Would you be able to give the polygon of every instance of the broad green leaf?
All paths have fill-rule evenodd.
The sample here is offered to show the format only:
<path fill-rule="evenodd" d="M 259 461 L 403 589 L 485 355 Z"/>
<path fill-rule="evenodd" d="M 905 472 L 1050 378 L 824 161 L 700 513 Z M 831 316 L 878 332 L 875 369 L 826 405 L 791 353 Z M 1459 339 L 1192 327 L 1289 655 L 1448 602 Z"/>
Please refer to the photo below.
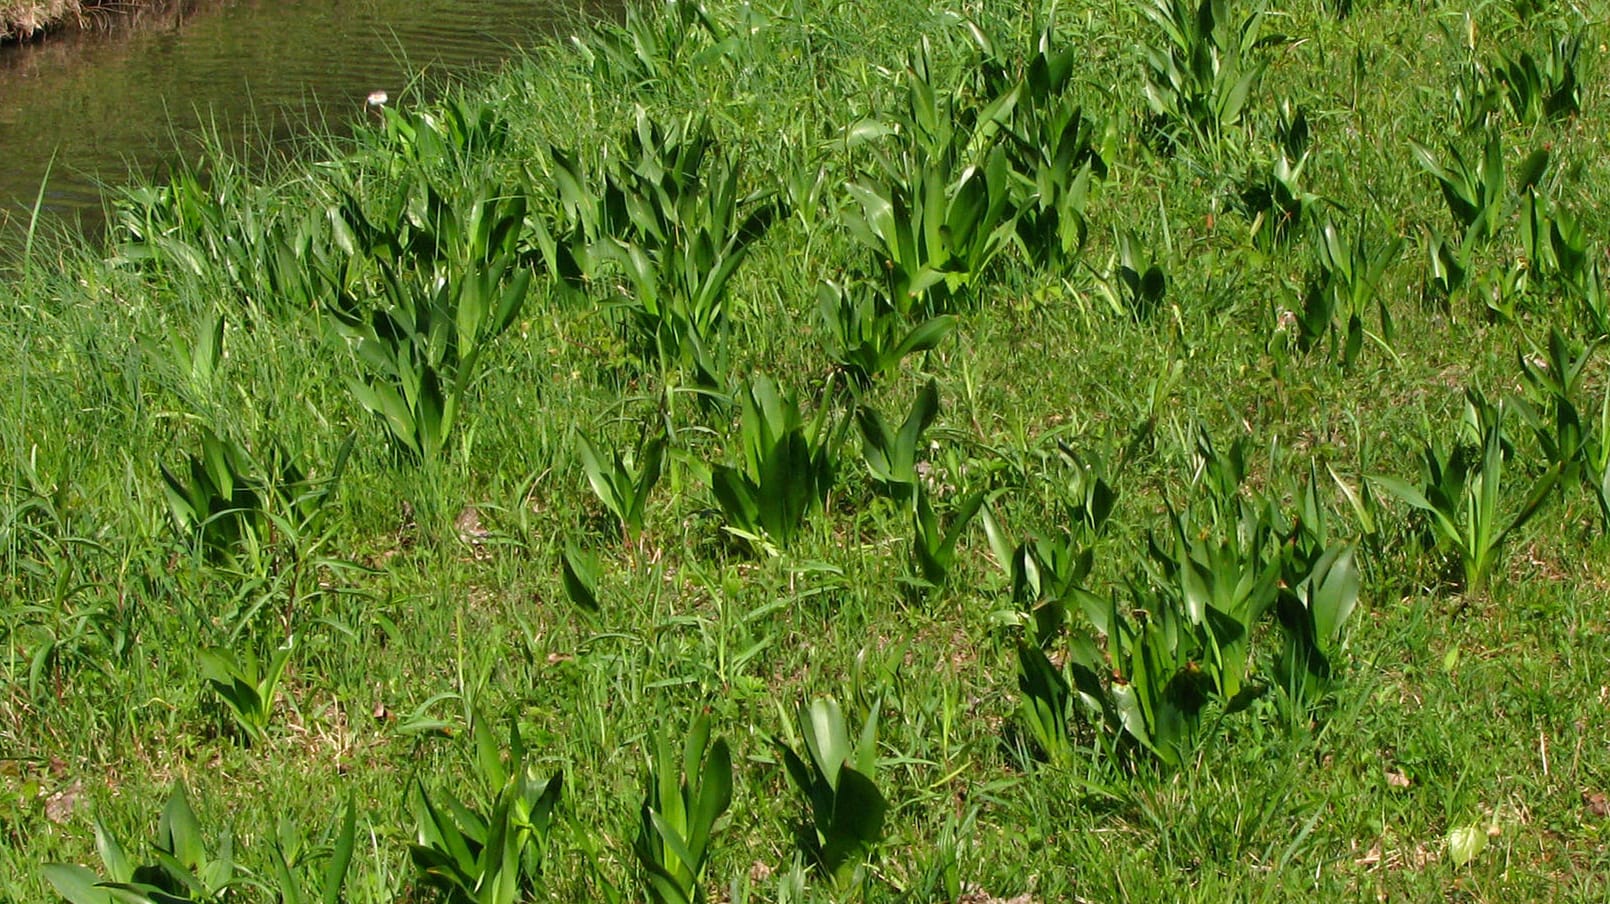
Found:
<path fill-rule="evenodd" d="M 876 760 L 878 727 L 882 706 L 882 697 L 875 699 L 869 708 L 868 716 L 862 728 L 854 753 L 854 767 L 864 776 L 870 779 L 874 776 Z"/>
<path fill-rule="evenodd" d="M 42 875 L 62 898 L 73 904 L 110 904 L 115 900 L 113 895 L 107 888 L 99 886 L 100 877 L 82 866 L 65 864 L 49 864 L 41 868 Z"/>
<path fill-rule="evenodd" d="M 159 843 L 188 871 L 198 870 L 207 860 L 200 826 L 190 806 L 182 783 L 176 783 L 170 794 L 159 821 L 158 835 Z"/>
<path fill-rule="evenodd" d="M 958 319 L 953 315 L 941 315 L 924 321 L 912 329 L 893 350 L 892 357 L 897 361 L 909 354 L 934 349 L 955 327 Z"/>
<path fill-rule="evenodd" d="M 648 815 L 656 834 L 667 853 L 683 868 L 691 873 L 700 863 L 700 858 L 687 847 L 686 841 L 675 826 L 668 822 L 660 813 L 650 809 Z"/>
<path fill-rule="evenodd" d="M 497 738 L 492 729 L 492 720 L 488 719 L 477 707 L 472 719 L 471 730 L 476 756 L 475 760 L 481 780 L 488 788 L 501 788 L 508 784 L 511 777 L 508 770 L 504 768 L 501 751 Z M 517 771 L 524 766 L 520 763 L 512 763 L 513 768 Z"/>
<path fill-rule="evenodd" d="M 599 613 L 600 607 L 597 592 L 597 563 L 595 559 L 584 553 L 572 543 L 567 543 L 562 556 L 562 582 L 567 595 L 573 603 L 590 613 Z"/>
<path fill-rule="evenodd" d="M 322 904 L 340 904 L 342 897 L 341 892 L 354 854 L 355 844 L 356 805 L 354 799 L 349 798 L 342 820 L 342 824 L 323 874 L 320 890 Z"/>
<path fill-rule="evenodd" d="M 837 778 L 841 767 L 850 756 L 852 752 L 843 714 L 836 700 L 830 697 L 817 698 L 810 704 L 801 721 L 802 735 L 818 772 L 825 777 L 831 787 L 837 788 Z"/>
<path fill-rule="evenodd" d="M 115 836 L 98 816 L 94 821 L 95 845 L 110 880 L 116 882 L 127 882 L 132 879 L 134 868 L 121 845 Z"/>
<path fill-rule="evenodd" d="M 1383 475 L 1369 475 L 1368 480 L 1380 486 L 1412 507 L 1429 512 L 1436 512 L 1437 510 L 1420 490 L 1401 479 Z"/>
<path fill-rule="evenodd" d="M 584 433 L 578 432 L 576 444 L 577 453 L 586 476 L 594 492 L 610 511 L 618 517 L 623 516 L 625 507 L 612 478 L 616 471 L 590 438 Z"/>
<path fill-rule="evenodd" d="M 871 779 L 854 769 L 847 766 L 839 771 L 833 814 L 823 852 L 824 866 L 837 875 L 842 875 L 841 871 L 854 866 L 881 838 L 887 803 Z"/>
<path fill-rule="evenodd" d="M 1315 590 L 1311 604 L 1316 634 L 1322 643 L 1331 644 L 1337 640 L 1357 603 L 1361 586 L 1360 574 L 1354 561 L 1355 547 L 1350 544 L 1331 547 L 1314 567 L 1315 574 L 1324 576 Z"/>
<path fill-rule="evenodd" d="M 1473 861 L 1487 847 L 1488 837 L 1484 827 L 1477 825 L 1453 828 L 1447 838 L 1451 863 L 1456 869 L 1461 868 Z"/>
<path fill-rule="evenodd" d="M 733 794 L 731 754 L 725 739 L 718 738 L 711 748 L 700 777 L 698 797 L 694 802 L 691 817 L 693 830 L 690 839 L 698 856 L 703 858 L 716 823 L 730 806 Z"/>
<path fill-rule="evenodd" d="M 904 461 L 914 462 L 921 434 L 930 426 L 939 412 L 939 401 L 937 381 L 932 379 L 920 390 L 910 413 L 902 424 L 896 439 L 896 447 Z M 903 477 L 915 476 L 902 474 Z"/>
<path fill-rule="evenodd" d="M 1540 183 L 1548 168 L 1550 161 L 1550 152 L 1548 147 L 1535 149 L 1523 161 L 1517 171 L 1517 178 L 1518 182 L 1517 191 L 1523 193 L 1533 189 Z"/>

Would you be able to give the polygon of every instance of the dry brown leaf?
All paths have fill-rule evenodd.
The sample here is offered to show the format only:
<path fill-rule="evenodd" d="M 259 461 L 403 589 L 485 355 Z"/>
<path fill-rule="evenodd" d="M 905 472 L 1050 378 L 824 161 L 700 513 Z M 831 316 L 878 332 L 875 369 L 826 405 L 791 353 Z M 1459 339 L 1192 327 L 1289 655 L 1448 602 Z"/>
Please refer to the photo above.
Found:
<path fill-rule="evenodd" d="M 957 900 L 957 904 L 1036 904 L 1033 898 L 1027 893 L 1008 899 L 994 897 L 980 890 L 973 889 L 963 893 Z"/>
<path fill-rule="evenodd" d="M 1610 816 L 1610 798 L 1603 792 L 1591 792 L 1584 791 L 1581 796 L 1584 804 L 1589 814 L 1596 817 L 1602 818 Z"/>
<path fill-rule="evenodd" d="M 961 894 L 957 900 L 957 904 L 1037 904 L 1032 895 L 1026 892 L 1010 899 L 993 896 L 978 886 L 972 883 L 962 883 Z"/>
<path fill-rule="evenodd" d="M 455 519 L 455 526 L 462 541 L 468 543 L 476 543 L 488 537 L 490 533 L 483 525 L 477 508 L 473 505 L 466 505 Z"/>
<path fill-rule="evenodd" d="M 63 825 L 67 823 L 82 801 L 83 787 L 81 782 L 76 781 L 47 798 L 44 807 L 45 816 L 52 824 Z"/>
<path fill-rule="evenodd" d="M 395 721 L 396 717 L 383 700 L 378 698 L 383 691 L 383 686 L 377 682 L 375 690 L 377 699 L 372 712 L 372 716 L 376 721 L 383 722 L 390 722 Z"/>
<path fill-rule="evenodd" d="M 1411 779 L 1404 773 L 1396 770 L 1389 769 L 1385 771 L 1385 777 L 1389 787 L 1404 789 L 1411 787 L 1412 783 Z"/>

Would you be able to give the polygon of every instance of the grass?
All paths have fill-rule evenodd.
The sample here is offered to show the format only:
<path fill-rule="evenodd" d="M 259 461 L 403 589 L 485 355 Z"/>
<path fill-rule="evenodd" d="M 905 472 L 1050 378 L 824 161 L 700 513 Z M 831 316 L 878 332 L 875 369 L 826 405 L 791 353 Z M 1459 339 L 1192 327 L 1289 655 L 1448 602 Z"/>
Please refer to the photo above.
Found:
<path fill-rule="evenodd" d="M 1610 738 L 1610 546 L 1591 484 L 1607 380 L 1592 292 L 1601 278 L 1548 229 L 1574 215 L 1587 260 L 1605 264 L 1605 24 L 1561 3 L 1290 3 L 1270 7 L 1238 73 L 1262 66 L 1243 107 L 1227 116 L 1211 72 L 1191 82 L 1206 101 L 1148 104 L 1142 43 L 1171 47 L 1138 2 L 1060 9 L 1049 48 L 1075 50 L 1069 83 L 1038 100 L 1081 103 L 1102 168 L 1084 196 L 1054 195 L 1086 237 L 1046 246 L 1012 224 L 945 260 L 941 241 L 885 254 L 876 205 L 930 165 L 955 211 L 968 162 L 990 163 L 990 103 L 1033 54 L 1043 7 L 951 8 L 887 0 L 826 10 L 780 1 L 643 8 L 628 24 L 545 49 L 420 117 L 408 110 L 291 166 L 260 170 L 211 154 L 187 178 L 127 190 L 105 246 L 39 236 L 0 287 L 0 896 L 52 901 L 43 863 L 82 864 L 103 877 L 95 822 L 143 864 L 172 788 L 184 787 L 209 852 L 233 834 L 229 899 L 275 900 L 334 861 L 348 800 L 357 812 L 345 900 L 454 900 L 428 862 L 419 801 L 456 799 L 512 838 L 520 868 L 455 859 L 469 876 L 524 875 L 510 889 L 537 900 L 666 899 L 690 880 L 711 901 L 1293 899 L 1605 900 Z M 1098 706 L 1139 686 L 1136 670 L 1067 705 L 1066 757 L 1039 748 L 1021 713 L 1020 644 L 1036 644 L 1071 682 L 1082 635 L 1099 658 L 1124 631 L 1189 612 L 1169 588 L 1173 517 L 1186 541 L 1261 536 L 1256 553 L 1290 570 L 1309 475 L 1329 544 L 1357 550 L 1359 601 L 1317 681 L 1295 690 L 1282 663 L 1298 573 L 1283 571 L 1266 615 L 1249 621 L 1250 669 L 1234 674 L 1214 652 L 1233 636 L 1220 620 L 1180 630 L 1209 641 L 1159 680 L 1193 681 L 1204 697 L 1176 746 L 1150 748 Z M 1585 438 L 1530 520 L 1496 541 L 1490 569 L 1471 581 L 1452 542 L 1377 477 L 1420 488 L 1426 442 L 1477 468 L 1495 405 L 1505 404 L 1493 521 L 1501 530 L 1555 466 L 1545 444 L 1571 417 L 1530 383 L 1518 354 L 1545 360 L 1551 328 L 1590 356 L 1568 405 Z M 1476 161 L 1493 135 L 1507 164 L 1491 235 L 1472 238 L 1448 293 L 1425 251 L 1434 233 L 1464 243 L 1464 227 L 1415 151 Z M 862 311 L 908 330 L 940 316 L 951 326 L 877 375 L 832 364 L 817 288 L 827 278 L 867 295 Z M 703 717 L 731 757 L 731 803 L 697 856 L 638 841 L 651 809 L 677 827 L 678 780 L 721 784 L 685 737 Z M 940 409 L 922 434 L 915 492 L 868 473 L 855 411 L 874 408 L 894 431 L 932 379 Z M 1578 113 L 1541 117 L 1493 73 L 1577 35 Z M 1014 590 L 1013 547 L 1035 535 L 1091 556 L 1059 624 L 1042 620 L 1050 593 Z M 1397 250 L 1370 294 L 1323 274 L 1312 236 L 1327 216 Z M 841 705 L 849 764 L 809 806 L 788 767 Z M 939 573 L 913 559 L 916 499 L 960 539 Z M 734 514 L 711 483 L 740 479 L 794 495 L 772 515 Z M 677 147 L 701 150 L 706 181 L 629 163 Z M 597 200 L 605 171 L 633 197 L 686 198 L 621 217 Z M 507 267 L 532 274 L 523 297 L 462 287 Z M 921 99 L 962 97 L 952 143 Z M 1117 490 L 1110 517 L 1087 515 L 1096 474 Z M 1550 163 L 1530 193 L 1514 174 L 1541 147 Z M 199 494 L 179 522 L 165 475 Z M 529 808 L 563 774 L 551 824 Z M 652 892 L 637 856 L 676 864 Z M 427 400 L 451 392 L 457 414 L 439 425 Z M 801 410 L 767 409 L 758 375 Z M 282 675 L 255 669 L 295 636 Z M 1217 693 L 1239 683 L 1266 691 L 1248 703 Z M 600 502 L 599 482 L 646 500 Z M 229 650 L 243 677 L 226 679 L 214 650 Z M 975 493 L 991 516 L 963 519 Z M 705 278 L 736 257 L 724 287 Z M 660 442 L 659 480 L 642 475 Z"/>

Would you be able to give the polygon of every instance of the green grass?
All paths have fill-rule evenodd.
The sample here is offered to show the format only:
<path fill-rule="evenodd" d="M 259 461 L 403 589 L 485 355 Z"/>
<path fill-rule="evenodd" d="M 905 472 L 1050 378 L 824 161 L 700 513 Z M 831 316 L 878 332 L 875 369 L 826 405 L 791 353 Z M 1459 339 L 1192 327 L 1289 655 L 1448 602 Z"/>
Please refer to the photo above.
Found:
<path fill-rule="evenodd" d="M 1317 0 L 1269 7 L 1263 73 L 1238 121 L 1162 138 L 1143 93 L 1142 43 L 1164 44 L 1136 2 L 1061 8 L 1052 49 L 1076 48 L 1072 82 L 1106 169 L 1084 201 L 1085 246 L 1038 267 L 1014 244 L 899 313 L 958 315 L 947 337 L 861 388 L 831 364 L 817 311 L 821 279 L 882 284 L 883 260 L 848 224 L 867 211 L 845 183 L 881 186 L 921 138 L 903 116 L 911 54 L 926 40 L 930 82 L 977 110 L 990 100 L 965 15 L 976 16 L 1001 60 L 1021 60 L 1035 40 L 1033 5 L 957 10 L 890 1 L 839 6 L 709 3 L 720 38 L 667 10 L 641 12 L 659 46 L 616 56 L 621 30 L 545 49 L 432 112 L 435 129 L 405 114 L 289 166 L 264 171 L 212 154 L 194 184 L 131 188 L 105 247 L 40 235 L 0 280 L 0 898 L 53 901 L 41 863 L 100 865 L 95 819 L 145 863 L 170 789 L 182 782 L 207 839 L 233 832 L 235 900 L 279 900 L 272 855 L 284 818 L 328 845 L 351 798 L 358 816 L 346 901 L 432 900 L 411 859 L 419 787 L 490 814 L 499 786 L 475 746 L 477 718 L 502 747 L 517 723 L 533 782 L 563 772 L 563 793 L 543 839 L 537 900 L 647 899 L 635 850 L 650 754 L 663 761 L 701 714 L 731 749 L 733 797 L 711 840 L 700 884 L 711 900 L 1355 900 L 1605 900 L 1610 769 L 1610 549 L 1596 499 L 1574 475 L 1502 544 L 1484 583 L 1466 587 L 1457 554 L 1368 474 L 1417 483 L 1424 440 L 1480 453 L 1465 390 L 1496 400 L 1529 392 L 1517 354 L 1544 353 L 1551 327 L 1584 346 L 1603 336 L 1576 281 L 1550 260 L 1528 260 L 1515 169 L 1537 147 L 1551 154 L 1537 193 L 1573 215 L 1601 268 L 1609 232 L 1605 23 L 1563 3 L 1356 2 L 1345 19 Z M 1362 590 L 1328 689 L 1311 707 L 1276 687 L 1238 714 L 1210 699 L 1175 768 L 1076 711 L 1066 760 L 1044 763 L 1019 715 L 1018 646 L 1027 622 L 981 520 L 965 529 L 943 581 L 924 580 L 912 556 L 912 511 L 864 466 L 853 407 L 869 403 L 895 429 L 930 378 L 940 393 L 918 472 L 941 521 L 976 490 L 1011 543 L 1068 529 L 1093 558 L 1083 588 L 1127 612 L 1161 592 L 1144 568 L 1175 511 L 1202 537 L 1217 536 L 1217 506 L 1272 501 L 1284 537 L 1311 472 L 1333 541 L 1356 543 Z M 573 149 L 589 177 L 623 154 L 639 111 L 658 126 L 708 116 L 706 167 L 735 160 L 740 195 L 774 191 L 781 215 L 755 238 L 703 327 L 650 311 L 621 259 L 601 255 L 572 286 L 551 274 L 542 237 L 576 238 L 550 147 Z M 360 346 L 384 276 L 456 282 L 502 252 L 534 282 L 504 331 L 477 320 L 446 368 L 473 372 L 440 453 L 410 451 L 352 392 L 393 379 Z M 711 487 L 713 470 L 743 455 L 740 394 L 762 373 L 800 401 L 806 432 L 819 411 L 835 476 L 790 536 L 738 536 Z M 852 734 L 878 709 L 874 785 L 888 804 L 881 842 L 862 870 L 814 870 L 811 816 L 779 753 L 803 749 L 798 715 L 823 695 L 842 704 Z M 175 527 L 162 470 L 186 476 L 208 430 L 260 464 L 297 455 L 316 486 L 355 439 L 319 522 L 256 484 L 274 521 L 246 548 Z M 1366 215 L 1379 245 L 1405 240 L 1359 320 L 1367 336 L 1344 364 L 1345 314 L 1305 352 L 1296 334 L 1314 264 L 1310 228 Z M 1476 159 L 1489 132 L 1500 137 L 1508 173 L 1496 235 L 1476 242 L 1465 285 L 1446 299 L 1428 289 L 1427 234 L 1463 232 L 1410 142 Z M 1580 114 L 1524 123 L 1505 102 L 1497 62 L 1579 34 Z M 1241 189 L 1275 172 L 1283 99 L 1304 109 L 1310 133 L 1301 181 L 1313 221 L 1255 237 Z M 666 436 L 664 471 L 631 531 L 592 493 L 575 437 L 585 432 L 607 459 Z M 218 646 L 267 658 L 294 634 L 288 668 L 248 730 L 207 679 L 200 651 Z M 529 208 L 507 243 L 445 238 L 441 254 L 418 244 L 486 198 L 519 195 Z M 1499 513 L 1516 513 L 1550 464 L 1536 435 L 1510 407 Z M 1105 528 L 1074 527 L 1074 477 L 1059 447 L 1101 467 L 1119 494 Z M 1244 437 L 1246 478 L 1221 498 L 1196 471 L 1199 429 L 1222 451 Z M 1122 235 L 1167 278 L 1155 308 L 1130 310 L 1117 258 Z M 1473 60 L 1495 88 L 1484 125 L 1466 130 L 1452 95 Z M 1573 402 L 1592 444 L 1610 375 L 1595 348 Z M 1252 683 L 1274 682 L 1282 631 L 1271 616 L 1254 624 Z M 415 181 L 443 198 L 412 224 L 387 219 L 387 205 Z M 596 612 L 577 604 L 563 578 L 566 553 L 592 561 Z M 327 226 L 347 195 L 377 224 L 374 243 Z M 636 226 L 578 238 L 623 237 L 661 261 L 677 246 Z M 1089 617 L 1070 605 L 1067 629 L 1044 639 L 1058 666 Z M 267 256 L 302 228 L 311 236 L 295 265 L 275 272 Z M 1362 522 L 1326 469 L 1376 498 Z M 1458 864 L 1448 837 L 1472 827 L 1488 844 Z M 680 208 L 673 237 L 713 222 Z M 221 316 L 222 354 L 195 348 Z"/>

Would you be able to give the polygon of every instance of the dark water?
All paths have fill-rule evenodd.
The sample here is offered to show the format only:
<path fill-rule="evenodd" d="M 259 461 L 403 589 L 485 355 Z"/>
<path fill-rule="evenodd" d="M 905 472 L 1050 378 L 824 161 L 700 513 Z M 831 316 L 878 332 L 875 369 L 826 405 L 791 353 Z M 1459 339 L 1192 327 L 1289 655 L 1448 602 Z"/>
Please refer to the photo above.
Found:
<path fill-rule="evenodd" d="M 97 229 L 102 215 L 101 184 L 123 182 L 131 171 L 154 176 L 188 146 L 200 128 L 216 129 L 232 147 L 274 151 L 315 125 L 337 130 L 367 113 L 365 102 L 371 92 L 386 91 L 395 102 L 469 71 L 494 67 L 519 49 L 548 39 L 614 3 L 598 0 L 172 0 L 89 31 L 59 35 L 32 45 L 0 48 L 0 244 L 14 242 L 43 184 L 45 215 Z"/>

